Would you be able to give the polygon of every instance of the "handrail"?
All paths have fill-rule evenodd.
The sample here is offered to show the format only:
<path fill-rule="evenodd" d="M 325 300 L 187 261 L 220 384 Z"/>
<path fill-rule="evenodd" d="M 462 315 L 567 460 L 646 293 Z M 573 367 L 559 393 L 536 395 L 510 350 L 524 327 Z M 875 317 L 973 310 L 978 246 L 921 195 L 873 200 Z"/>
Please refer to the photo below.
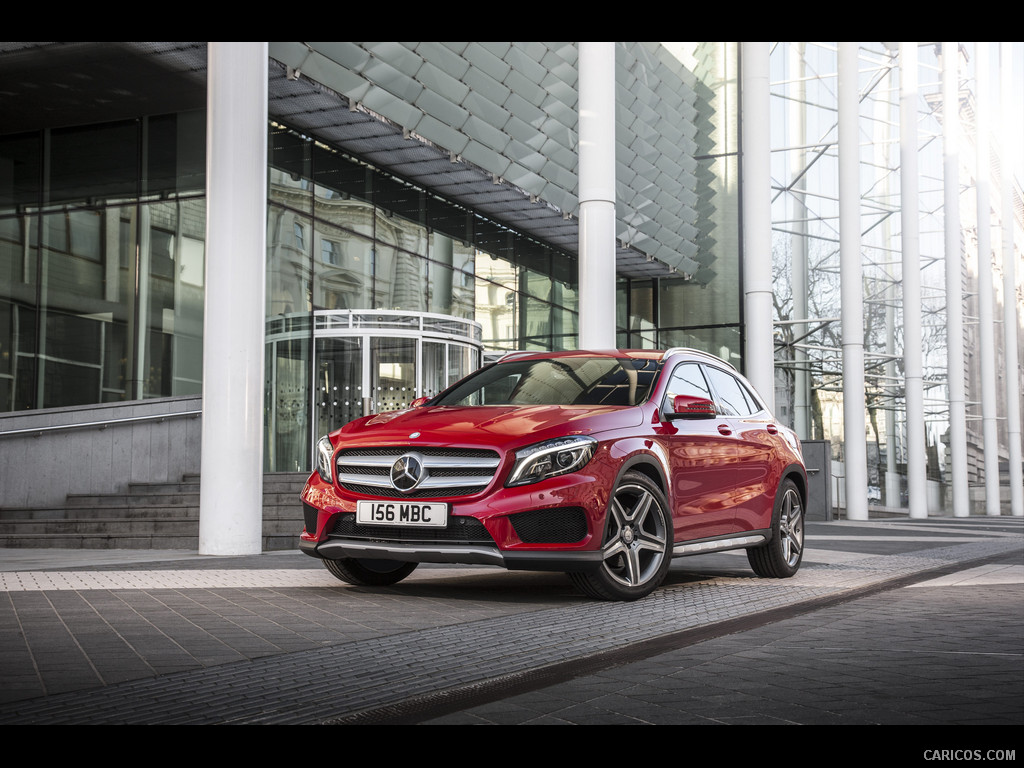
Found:
<path fill-rule="evenodd" d="M 21 435 L 33 435 L 40 436 L 45 432 L 66 431 L 91 428 L 105 429 L 109 426 L 114 425 L 152 421 L 160 422 L 166 419 L 189 416 L 197 417 L 202 415 L 202 410 L 195 410 L 142 416 L 138 416 L 100 421 L 17 429 L 0 432 L 0 438 Z"/>

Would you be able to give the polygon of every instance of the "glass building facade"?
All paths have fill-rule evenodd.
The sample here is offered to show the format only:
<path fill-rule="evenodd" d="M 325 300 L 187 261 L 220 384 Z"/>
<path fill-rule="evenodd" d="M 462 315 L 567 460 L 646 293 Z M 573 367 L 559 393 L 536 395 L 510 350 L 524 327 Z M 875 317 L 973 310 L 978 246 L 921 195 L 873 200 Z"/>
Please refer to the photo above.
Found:
<path fill-rule="evenodd" d="M 40 131 L 0 137 L 0 395 L 0 409 L 7 412 L 199 393 L 201 388 L 204 280 L 205 112 L 187 112 L 102 124 Z"/>
<path fill-rule="evenodd" d="M 575 242 L 576 185 L 577 54 L 574 43 L 283 43 L 270 43 L 265 315 L 264 468 L 272 472 L 306 470 L 316 435 L 364 413 L 403 407 L 417 396 L 430 395 L 504 351 L 570 349 L 578 343 L 580 300 Z M 51 114 L 25 89 L 0 144 L 0 414 L 198 396 L 202 390 L 206 247 L 206 132 L 205 43 L 128 43 L 108 54 L 126 61 L 124 86 L 153 97 L 111 102 L 100 92 Z M 628 348 L 697 347 L 744 367 L 745 330 L 739 147 L 741 43 L 616 43 L 617 345 Z M 776 415 L 807 439 L 828 441 L 840 477 L 848 437 L 843 418 L 838 230 L 837 43 L 777 43 L 770 46 L 772 243 Z M 866 432 L 869 500 L 890 510 L 906 507 L 907 407 L 904 385 L 898 56 L 886 43 L 859 43 L 860 208 L 862 221 Z M 917 114 L 925 424 L 930 507 L 940 507 L 949 472 L 949 381 L 943 276 L 942 127 L 938 78 L 943 62 L 934 45 L 919 45 Z M 976 318 L 978 265 L 972 158 L 961 156 L 964 314 Z M 970 321 L 964 335 L 971 484 L 982 480 L 977 323 Z M 978 83 L 974 43 L 960 44 L 962 131 L 971 136 Z M 38 46 L 37 63 L 58 49 L 79 73 L 92 44 L 7 43 L 3 54 L 20 58 L 24 46 Z M 512 192 L 524 205 L 505 217 L 463 192 L 474 184 Z M 390 156 L 410 146 L 444 166 L 429 182 L 406 172 Z M 1010 376 L 1000 347 L 995 365 L 999 414 L 1007 407 Z M 5 93 L 34 78 L 29 67 L 0 71 Z M 170 73 L 157 71 L 166 56 L 185 57 Z M 999 446 L 1009 439 L 1000 416 Z M 1019 184 L 1011 190 L 1019 220 Z"/>
<path fill-rule="evenodd" d="M 267 300 L 267 447 L 264 464 L 269 472 L 307 469 L 312 442 L 318 436 L 365 413 L 400 409 L 419 396 L 431 396 L 481 365 L 483 351 L 572 348 L 577 334 L 576 257 L 543 244 L 278 123 L 270 126 Z"/>
<path fill-rule="evenodd" d="M 576 255 L 391 173 L 302 129 L 272 118 L 268 125 L 268 171 L 264 470 L 306 470 L 317 435 L 365 413 L 404 407 L 416 396 L 432 395 L 502 351 L 573 349 L 578 341 L 578 267 Z M 205 248 L 205 110 L 189 110 L 89 125 L 47 128 L 0 137 L 0 409 L 9 412 L 201 394 Z M 660 277 L 620 277 L 616 313 L 620 347 L 699 346 L 742 366 L 742 321 L 738 243 L 737 43 L 673 44 L 669 62 L 689 103 L 677 106 L 693 124 L 677 137 L 681 176 L 689 187 L 679 189 L 691 273 L 660 268 Z M 622 67 L 632 78 L 663 69 L 640 44 L 621 44 Z M 544 109 L 565 124 L 572 118 L 570 92 L 549 86 L 561 103 Z M 643 240 L 653 222 L 644 215 L 632 236 Z M 569 84 L 576 75 L 560 66 Z"/>

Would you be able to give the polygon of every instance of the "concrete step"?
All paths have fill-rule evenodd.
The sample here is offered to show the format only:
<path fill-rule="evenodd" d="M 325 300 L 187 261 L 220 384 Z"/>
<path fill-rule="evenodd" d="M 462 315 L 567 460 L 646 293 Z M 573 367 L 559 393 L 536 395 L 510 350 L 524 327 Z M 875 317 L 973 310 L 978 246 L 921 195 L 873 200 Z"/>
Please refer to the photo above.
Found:
<path fill-rule="evenodd" d="M 122 494 L 70 494 L 63 506 L 0 508 L 0 547 L 113 548 L 141 548 L 198 549 L 199 485 L 198 476 L 186 476 L 181 482 L 163 483 L 131 483 Z M 303 524 L 299 494 L 307 478 L 307 472 L 264 476 L 263 533 L 263 549 L 277 550 L 296 548 Z"/>
<path fill-rule="evenodd" d="M 94 534 L 26 535 L 0 536 L 0 549 L 46 548 L 76 550 L 76 549 L 143 549 L 198 550 L 198 535 L 150 534 L 122 535 Z M 270 534 L 265 533 L 262 538 L 262 550 L 267 551 L 295 550 L 298 546 L 298 535 Z"/>

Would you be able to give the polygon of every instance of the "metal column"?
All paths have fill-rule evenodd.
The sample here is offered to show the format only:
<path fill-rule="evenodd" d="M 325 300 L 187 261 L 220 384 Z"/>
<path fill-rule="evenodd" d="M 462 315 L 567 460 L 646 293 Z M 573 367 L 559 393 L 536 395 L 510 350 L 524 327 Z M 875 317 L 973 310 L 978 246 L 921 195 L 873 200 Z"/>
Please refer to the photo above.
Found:
<path fill-rule="evenodd" d="M 203 409 L 199 545 L 200 554 L 233 555 L 258 553 L 262 550 L 263 408 L 267 185 L 267 108 L 268 46 L 267 42 L 210 42 L 208 50 L 207 178 L 207 238 L 203 370 Z"/>
<path fill-rule="evenodd" d="M 944 145 L 944 209 L 947 361 L 950 431 L 951 465 L 951 495 L 953 516 L 961 517 L 969 515 L 969 492 L 967 462 L 962 276 L 963 264 L 959 208 L 959 153 L 960 119 L 958 69 L 960 45 L 956 42 L 942 42 L 943 127 Z"/>
<path fill-rule="evenodd" d="M 1008 455 L 1008 472 L 1011 515 L 1024 516 L 1024 479 L 1022 475 L 1022 463 L 1019 360 L 1018 355 L 1018 329 L 1016 271 L 1017 258 L 1014 249 L 1014 230 L 1015 222 L 1012 198 L 1012 175 L 1008 156 L 1002 164 L 1001 180 L 1004 349 L 1006 376 Z M 1016 104 L 1011 87 L 1012 69 L 1011 44 L 1003 41 L 1000 45 L 1001 121 L 1003 151 L 1008 153 L 1013 141 L 1019 140 L 1019 128 L 1015 124 L 1011 105 Z"/>
<path fill-rule="evenodd" d="M 771 180 L 770 173 L 769 44 L 765 42 L 743 42 L 741 50 L 742 81 L 741 86 L 741 149 L 742 260 L 744 291 L 745 327 L 744 361 L 746 376 L 774 409 L 774 388 L 773 289 L 771 275 Z"/>
<path fill-rule="evenodd" d="M 611 349 L 616 347 L 615 277 L 616 229 L 615 189 L 615 44 L 611 42 L 579 42 L 579 199 L 580 203 L 579 250 L 579 347 L 585 349 Z"/>
<path fill-rule="evenodd" d="M 792 320 L 796 321 L 792 329 L 794 338 L 801 340 L 807 331 L 808 305 L 808 210 L 806 206 L 806 175 L 807 151 L 804 147 L 806 140 L 806 104 L 805 61 L 806 43 L 792 41 L 789 45 L 790 78 L 793 83 L 794 94 L 789 107 L 789 144 L 797 148 L 791 152 L 790 174 L 796 179 L 791 188 L 793 203 L 792 267 L 791 271 L 793 306 Z M 806 349 L 799 345 L 794 347 L 794 428 L 800 440 L 809 440 L 812 432 L 812 410 L 811 379 Z"/>
<path fill-rule="evenodd" d="M 839 47 L 838 107 L 839 111 L 839 179 L 840 257 L 843 379 L 844 449 L 847 519 L 868 520 L 867 491 L 868 487 L 865 406 L 863 297 L 860 216 L 859 151 L 859 112 L 858 43 L 840 42 Z"/>
<path fill-rule="evenodd" d="M 989 121 L 990 117 L 990 84 L 988 42 L 977 42 L 975 64 L 977 76 L 976 100 L 977 192 L 979 337 L 981 372 L 981 389 L 984 455 L 985 510 L 988 515 L 1000 515 L 1000 495 L 998 465 L 998 448 L 994 322 L 994 302 L 991 232 Z"/>
<path fill-rule="evenodd" d="M 909 515 L 913 518 L 927 518 L 927 451 L 925 437 L 923 390 L 921 280 L 919 229 L 917 117 L 918 107 L 917 42 L 901 42 L 899 51 L 900 65 L 900 123 L 901 189 L 900 194 L 902 234 L 903 346 L 907 444 L 907 472 Z"/>

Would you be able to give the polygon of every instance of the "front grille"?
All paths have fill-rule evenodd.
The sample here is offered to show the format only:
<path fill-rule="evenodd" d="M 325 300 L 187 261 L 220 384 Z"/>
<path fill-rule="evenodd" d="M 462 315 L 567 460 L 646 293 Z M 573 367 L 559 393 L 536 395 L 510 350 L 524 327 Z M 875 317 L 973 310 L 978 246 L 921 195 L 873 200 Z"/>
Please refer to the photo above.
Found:
<path fill-rule="evenodd" d="M 517 536 L 525 543 L 577 543 L 587 535 L 586 511 L 576 506 L 550 509 L 536 510 L 508 515 Z"/>
<path fill-rule="evenodd" d="M 329 535 L 333 537 L 384 542 L 445 543 L 479 544 L 494 547 L 494 541 L 482 523 L 475 518 L 462 516 L 449 516 L 447 528 L 441 529 L 401 527 L 393 526 L 357 525 L 354 513 L 344 513 L 339 516 Z"/>
<path fill-rule="evenodd" d="M 367 496 L 398 498 L 445 498 L 466 496 L 481 492 L 491 482 L 500 462 L 500 456 L 492 450 L 433 447 L 392 447 L 347 449 L 339 452 L 336 458 L 338 485 L 351 493 Z M 394 488 L 391 482 L 391 468 L 397 459 L 411 453 L 422 456 L 423 478 L 412 492 L 404 493 Z"/>
<path fill-rule="evenodd" d="M 426 489 L 418 489 L 410 493 L 403 493 L 391 487 L 389 482 L 388 487 L 378 486 L 362 485 L 351 483 L 340 483 L 341 487 L 353 493 L 365 496 L 414 499 L 421 498 L 446 498 L 471 495 L 482 491 L 487 485 L 467 487 L 442 487 Z"/>

